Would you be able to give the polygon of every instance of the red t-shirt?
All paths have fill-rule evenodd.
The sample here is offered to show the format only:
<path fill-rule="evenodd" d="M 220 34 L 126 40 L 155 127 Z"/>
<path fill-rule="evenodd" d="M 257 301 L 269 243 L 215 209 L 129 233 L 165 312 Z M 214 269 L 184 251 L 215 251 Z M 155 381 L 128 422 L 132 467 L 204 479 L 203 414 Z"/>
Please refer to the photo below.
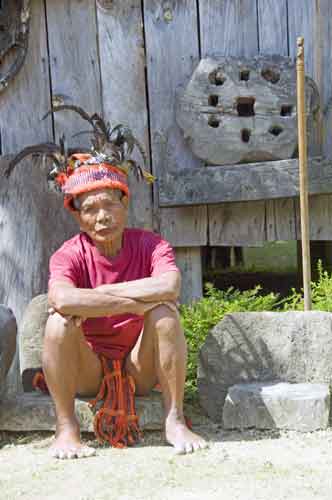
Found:
<path fill-rule="evenodd" d="M 173 251 L 169 243 L 157 235 L 149 231 L 137 229 L 125 229 L 123 239 L 123 247 L 115 258 L 104 257 L 98 250 L 89 236 L 85 233 L 81 233 L 64 243 L 52 256 L 50 260 L 50 275 L 49 284 L 53 281 L 60 279 L 68 280 L 79 288 L 87 288 L 92 289 L 104 284 L 112 284 L 161 275 L 165 271 L 178 270 L 176 265 Z M 121 359 L 125 357 L 135 344 L 143 327 L 143 317 L 132 314 L 123 314 L 113 316 L 87 319 L 82 325 L 84 333 L 89 344 L 96 353 L 102 353 L 106 356 L 113 359 Z"/>

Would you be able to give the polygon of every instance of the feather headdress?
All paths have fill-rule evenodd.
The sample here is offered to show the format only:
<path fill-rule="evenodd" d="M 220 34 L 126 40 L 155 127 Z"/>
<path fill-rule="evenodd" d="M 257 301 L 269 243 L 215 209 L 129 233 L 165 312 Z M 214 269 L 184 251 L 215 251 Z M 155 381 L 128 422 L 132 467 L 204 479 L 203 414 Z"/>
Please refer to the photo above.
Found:
<path fill-rule="evenodd" d="M 150 183 L 155 179 L 149 172 L 141 167 L 131 156 L 135 148 L 139 151 L 144 163 L 146 163 L 146 156 L 143 148 L 130 129 L 120 123 L 113 128 L 107 123 L 97 113 L 90 115 L 82 108 L 74 105 L 64 105 L 53 108 L 46 114 L 44 118 L 53 112 L 69 110 L 77 113 L 92 126 L 92 130 L 81 132 L 77 135 L 84 133 L 91 134 L 91 145 L 90 149 L 80 147 L 74 148 L 67 148 L 65 137 L 60 137 L 59 144 L 51 143 L 43 143 L 25 148 L 12 159 L 5 173 L 9 176 L 17 164 L 28 156 L 40 156 L 51 159 L 54 167 L 48 175 L 48 179 L 55 184 L 56 188 L 65 194 L 65 206 L 71 209 L 71 201 L 73 197 L 81 193 L 102 187 L 111 187 L 121 189 L 129 196 L 127 176 L 132 171 L 139 181 L 143 179 Z"/>

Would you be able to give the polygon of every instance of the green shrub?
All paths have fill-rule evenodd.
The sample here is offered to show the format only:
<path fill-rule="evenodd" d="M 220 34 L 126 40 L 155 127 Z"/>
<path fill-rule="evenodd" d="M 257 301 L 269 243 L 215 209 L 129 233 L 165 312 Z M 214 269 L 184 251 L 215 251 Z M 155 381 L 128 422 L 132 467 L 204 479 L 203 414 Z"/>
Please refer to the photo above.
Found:
<path fill-rule="evenodd" d="M 197 396 L 197 363 L 199 351 L 205 340 L 208 333 L 227 313 L 251 311 L 278 311 L 303 310 L 303 294 L 292 289 L 289 296 L 280 301 L 278 294 L 271 293 L 267 295 L 260 295 L 261 287 L 258 286 L 251 290 L 242 292 L 233 288 L 224 291 L 215 289 L 212 284 L 206 284 L 206 296 L 195 303 L 181 306 L 181 318 L 188 346 L 188 354 L 187 377 L 185 389 L 186 400 L 194 400 Z M 322 262 L 318 262 L 318 280 L 311 284 L 313 310 L 332 311 L 332 275 L 322 269 Z"/>
<path fill-rule="evenodd" d="M 188 353 L 187 376 L 185 391 L 187 401 L 195 399 L 197 391 L 197 362 L 199 350 L 203 344 L 209 331 L 222 319 L 225 314 L 233 312 L 274 310 L 278 300 L 278 295 L 273 293 L 266 295 L 260 295 L 260 287 L 258 286 L 251 290 L 242 292 L 231 287 L 227 291 L 217 290 L 210 284 L 206 284 L 206 295 L 194 304 L 181 306 L 181 318 L 187 341 L 188 347 Z"/>
<path fill-rule="evenodd" d="M 318 277 L 317 281 L 311 283 L 312 309 L 315 310 L 327 311 L 332 312 L 332 275 L 323 269 L 321 260 L 319 261 L 317 266 L 318 272 Z M 280 302 L 279 307 L 281 311 L 298 310 L 303 310 L 304 306 L 303 291 L 300 293 L 293 288 L 289 297 Z"/>

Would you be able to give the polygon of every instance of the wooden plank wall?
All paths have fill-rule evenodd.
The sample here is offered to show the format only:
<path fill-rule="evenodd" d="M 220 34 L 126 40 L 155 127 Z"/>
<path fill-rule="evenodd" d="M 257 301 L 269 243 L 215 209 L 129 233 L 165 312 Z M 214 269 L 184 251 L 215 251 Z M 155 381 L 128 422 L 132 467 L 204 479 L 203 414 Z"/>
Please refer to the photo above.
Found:
<path fill-rule="evenodd" d="M 332 60 L 332 3 L 325 0 L 113 0 L 105 10 L 90 0 L 32 0 L 32 19 L 28 57 L 21 72 L 0 97 L 0 120 L 1 154 L 13 153 L 28 144 L 57 138 L 63 130 L 69 135 L 86 128 L 82 120 L 67 112 L 40 120 L 53 103 L 76 103 L 91 111 L 103 112 L 109 121 L 130 124 L 150 155 L 150 169 L 156 175 L 169 165 L 190 169 L 198 160 L 193 157 L 174 120 L 175 95 L 179 87 L 187 82 L 200 57 L 216 54 L 225 55 L 252 56 L 265 53 L 295 56 L 296 37 L 301 34 L 305 36 L 307 73 L 316 80 L 321 94 L 322 110 L 313 147 L 328 156 L 332 156 L 332 76 L 329 70 Z M 198 296 L 201 282 L 200 248 L 205 245 L 249 245 L 268 240 L 299 238 L 299 205 L 292 199 L 287 199 L 249 203 L 230 203 L 211 206 L 158 209 L 158 182 L 153 189 L 143 186 L 135 186 L 129 224 L 159 230 L 176 247 L 179 265 L 185 272 L 185 288 Z M 42 166 L 32 162 L 22 165 L 9 184 L 2 178 L 0 188 L 0 301 L 11 305 L 19 320 L 26 304 L 34 294 L 46 290 L 48 258 L 54 249 L 75 232 L 75 227 L 62 208 L 60 198 L 47 196 Z M 311 239 L 332 240 L 330 219 L 331 195 L 311 197 Z M 190 275 L 193 268 L 194 284 Z"/>

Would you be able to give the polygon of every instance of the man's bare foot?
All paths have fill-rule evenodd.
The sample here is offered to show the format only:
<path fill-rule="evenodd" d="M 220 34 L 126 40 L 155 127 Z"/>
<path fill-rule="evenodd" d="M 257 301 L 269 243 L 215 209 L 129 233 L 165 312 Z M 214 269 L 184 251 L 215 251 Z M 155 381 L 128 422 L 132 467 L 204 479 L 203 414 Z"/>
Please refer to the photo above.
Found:
<path fill-rule="evenodd" d="M 166 440 L 174 447 L 177 454 L 184 454 L 191 453 L 198 450 L 207 448 L 208 444 L 205 440 L 196 434 L 189 430 L 185 423 L 184 419 L 176 416 L 167 416 L 165 424 L 165 428 Z"/>
<path fill-rule="evenodd" d="M 86 446 L 81 443 L 80 436 L 79 426 L 75 418 L 57 425 L 57 429 L 55 437 L 55 441 L 51 447 L 50 450 L 51 455 L 55 458 L 62 459 L 70 459 L 88 457 L 95 455 L 95 449 L 91 447 Z"/>

